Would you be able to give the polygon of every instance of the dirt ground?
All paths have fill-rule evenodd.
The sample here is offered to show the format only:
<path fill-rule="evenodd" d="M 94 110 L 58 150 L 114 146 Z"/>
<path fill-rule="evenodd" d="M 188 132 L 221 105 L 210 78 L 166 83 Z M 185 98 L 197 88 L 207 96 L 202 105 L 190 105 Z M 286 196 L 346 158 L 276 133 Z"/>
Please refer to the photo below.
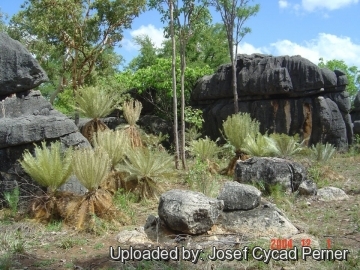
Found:
<path fill-rule="evenodd" d="M 194 269 L 360 269 L 360 215 L 359 211 L 360 199 L 360 156 L 352 156 L 338 155 L 325 166 L 319 166 L 317 177 L 318 185 L 341 187 L 349 196 L 349 200 L 324 202 L 312 197 L 305 197 L 292 194 L 284 194 L 280 197 L 266 197 L 283 210 L 292 223 L 302 232 L 311 235 L 319 242 L 320 248 L 343 249 L 348 249 L 350 253 L 347 260 L 339 261 L 317 261 L 313 260 L 283 261 L 270 260 L 269 264 L 253 259 L 238 261 L 213 261 L 206 259 L 195 264 L 183 261 L 130 261 L 125 264 L 117 261 L 112 261 L 109 256 L 109 247 L 128 247 L 118 242 L 116 237 L 121 230 L 143 227 L 147 218 L 150 214 L 157 215 L 157 201 L 133 204 L 131 206 L 134 213 L 132 225 L 120 227 L 105 223 L 101 225 L 102 230 L 96 233 L 77 232 L 59 222 L 46 225 L 35 223 L 27 219 L 16 220 L 8 215 L 6 209 L 1 210 L 0 229 L 1 234 L 0 263 L 0 269 L 101 269 L 105 270 L 118 269 L 186 269 L 190 267 Z M 245 245 L 263 245 L 263 249 L 269 249 L 271 243 L 270 239 L 254 239 L 253 243 L 249 243 Z M 185 184 L 178 183 L 173 186 L 169 184 L 165 189 L 178 188 L 187 188 Z M 163 247 L 163 242 L 158 244 Z M 156 242 L 152 248 L 156 248 Z"/>

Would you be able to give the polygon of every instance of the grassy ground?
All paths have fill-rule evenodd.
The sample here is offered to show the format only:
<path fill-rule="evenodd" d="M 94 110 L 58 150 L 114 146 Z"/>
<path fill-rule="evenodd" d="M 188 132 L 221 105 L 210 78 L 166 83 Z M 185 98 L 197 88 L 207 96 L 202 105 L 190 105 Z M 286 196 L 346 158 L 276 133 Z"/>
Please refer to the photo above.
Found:
<path fill-rule="evenodd" d="M 289 262 L 270 260 L 269 264 L 253 259 L 246 261 L 216 261 L 206 260 L 209 249 L 204 254 L 204 261 L 200 261 L 196 264 L 183 261 L 130 261 L 124 264 L 109 259 L 109 246 L 116 247 L 121 244 L 116 241 L 116 236 L 121 230 L 132 229 L 144 225 L 149 214 L 157 215 L 157 200 L 136 203 L 131 201 L 131 197 L 117 196 L 117 206 L 127 213 L 131 221 L 131 225 L 121 227 L 98 220 L 97 230 L 91 233 L 74 231 L 58 221 L 50 224 L 41 224 L 35 223 L 25 217 L 19 217 L 8 209 L 0 210 L 0 269 L 101 269 L 105 270 L 116 269 L 186 269 L 190 268 L 195 269 L 360 269 L 360 215 L 359 211 L 360 197 L 360 155 L 338 154 L 325 165 L 312 165 L 309 170 L 319 187 L 330 186 L 341 187 L 351 198 L 345 201 L 322 202 L 310 197 L 304 197 L 293 194 L 285 194 L 279 191 L 275 192 L 266 199 L 276 204 L 301 231 L 314 236 L 318 241 L 321 248 L 344 249 L 349 249 L 351 253 L 346 261 L 326 261 L 302 260 Z M 173 182 L 163 184 L 165 190 L 176 188 L 189 189 L 190 186 L 207 192 L 216 196 L 216 191 L 226 179 L 218 176 L 211 178 L 202 179 L 201 168 L 193 168 L 191 178 L 184 176 Z M 250 247 L 259 246 L 269 250 L 270 239 L 255 239 L 245 244 Z M 195 185 L 192 180 L 198 176 L 200 183 Z M 302 163 L 307 164 L 306 160 L 300 159 Z M 240 244 L 239 249 L 245 246 Z"/>

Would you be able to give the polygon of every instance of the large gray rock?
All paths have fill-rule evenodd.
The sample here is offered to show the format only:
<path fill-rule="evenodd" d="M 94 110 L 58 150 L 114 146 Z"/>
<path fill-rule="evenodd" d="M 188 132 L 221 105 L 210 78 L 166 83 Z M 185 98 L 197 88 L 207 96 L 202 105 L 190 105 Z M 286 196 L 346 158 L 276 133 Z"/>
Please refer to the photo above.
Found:
<path fill-rule="evenodd" d="M 235 169 L 234 180 L 243 183 L 260 183 L 268 187 L 272 185 L 279 184 L 284 187 L 284 189 L 294 192 L 298 189 L 299 185 L 306 179 L 306 171 L 304 167 L 300 164 L 289 160 L 279 158 L 267 157 L 254 157 L 243 161 L 237 161 Z"/>
<path fill-rule="evenodd" d="M 221 190 L 217 199 L 224 201 L 224 210 L 248 210 L 252 209 L 256 207 L 260 204 L 261 198 L 261 193 L 258 189 L 253 186 L 232 181 L 227 181 L 229 182 L 225 182 Z"/>
<path fill-rule="evenodd" d="M 53 109 L 51 105 L 46 99 L 42 97 L 39 91 L 30 91 L 28 95 L 24 95 L 21 97 L 14 96 L 6 98 L 0 102 L 0 195 L 2 196 L 4 191 L 8 191 L 12 189 L 16 186 L 20 187 L 22 196 L 26 201 L 29 196 L 42 192 L 41 188 L 35 183 L 30 178 L 22 169 L 18 161 L 22 158 L 23 151 L 28 150 L 32 153 L 34 152 L 34 143 L 40 144 L 41 141 L 45 141 L 49 144 L 54 141 L 60 140 L 64 148 L 71 147 L 90 147 L 89 142 L 78 131 L 78 129 L 71 119 Z M 82 186 L 76 178 L 72 177 L 61 189 L 78 193 L 82 193 L 86 192 L 86 188 Z"/>
<path fill-rule="evenodd" d="M 190 234 L 199 234 L 207 232 L 214 225 L 224 206 L 223 201 L 206 197 L 204 194 L 198 192 L 183 190 L 171 190 L 161 194 L 158 210 L 159 218 L 172 230 Z"/>
<path fill-rule="evenodd" d="M 217 222 L 220 226 L 235 233 L 238 233 L 252 238 L 267 237 L 275 237 L 280 236 L 283 238 L 288 238 L 298 233 L 299 231 L 275 205 L 267 202 L 262 202 L 257 208 L 246 211 L 226 211 L 222 212 Z"/>
<path fill-rule="evenodd" d="M 14 93 L 23 92 L 34 88 L 49 79 L 46 74 L 31 54 L 30 52 L 26 50 L 21 43 L 11 38 L 5 33 L 0 33 L 0 97 L 9 95 Z"/>
<path fill-rule="evenodd" d="M 320 142 L 333 144 L 339 148 L 345 148 L 352 143 L 352 122 L 349 114 L 350 108 L 350 99 L 345 90 L 347 82 L 346 76 L 340 71 L 333 72 L 327 69 L 322 69 L 309 61 L 299 56 L 283 56 L 275 57 L 267 55 L 255 54 L 251 55 L 239 55 L 237 62 L 238 102 L 239 112 L 248 113 L 260 122 L 260 133 L 284 133 L 290 135 L 299 134 L 302 139 L 308 139 L 307 143 L 311 145 Z M 233 96 L 231 85 L 231 65 L 227 64 L 219 67 L 218 71 L 212 75 L 205 76 L 198 81 L 191 95 L 192 105 L 203 110 L 203 116 L 205 121 L 203 125 L 203 133 L 214 140 L 221 136 L 222 125 L 229 115 L 234 114 Z M 318 100 L 323 97 L 324 101 Z"/>

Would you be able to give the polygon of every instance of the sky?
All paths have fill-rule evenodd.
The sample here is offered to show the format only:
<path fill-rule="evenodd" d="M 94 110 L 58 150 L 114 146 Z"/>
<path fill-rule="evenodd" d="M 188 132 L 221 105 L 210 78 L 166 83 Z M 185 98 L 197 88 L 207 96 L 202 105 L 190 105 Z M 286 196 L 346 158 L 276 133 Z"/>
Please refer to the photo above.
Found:
<path fill-rule="evenodd" d="M 270 54 L 275 56 L 286 55 L 300 55 L 318 65 L 320 56 L 326 61 L 331 59 L 344 60 L 347 65 L 360 67 L 360 0 L 255 0 L 251 3 L 260 3 L 260 10 L 258 14 L 247 21 L 246 26 L 250 27 L 252 32 L 245 36 L 239 46 L 238 52 L 247 54 L 258 53 Z M 141 14 L 133 21 L 132 28 L 124 31 L 124 38 L 115 52 L 123 56 L 127 63 L 138 54 L 139 48 L 133 41 L 133 36 L 145 34 L 149 35 L 155 45 L 160 48 L 163 39 L 163 25 L 160 20 L 160 15 L 152 9 Z M 24 0 L 0 0 L 0 9 L 10 17 L 19 11 Z M 221 16 L 213 12 L 213 22 L 221 22 Z"/>

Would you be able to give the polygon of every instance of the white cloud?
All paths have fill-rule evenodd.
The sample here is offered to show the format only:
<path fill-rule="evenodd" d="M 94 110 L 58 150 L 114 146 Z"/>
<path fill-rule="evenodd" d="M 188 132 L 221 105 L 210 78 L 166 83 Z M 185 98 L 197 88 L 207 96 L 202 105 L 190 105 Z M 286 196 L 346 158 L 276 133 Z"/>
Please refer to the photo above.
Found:
<path fill-rule="evenodd" d="M 360 44 L 355 43 L 348 37 L 339 37 L 335 35 L 323 33 L 320 33 L 314 40 L 306 41 L 302 44 L 298 44 L 294 42 L 287 40 L 281 40 L 273 43 L 268 47 L 268 51 L 269 51 L 274 55 L 300 55 L 303 57 L 308 59 L 316 64 L 318 63 L 320 57 L 324 58 L 324 61 L 334 59 L 343 60 L 350 66 L 354 65 L 360 67 L 360 58 L 358 57 L 360 54 Z"/>
<path fill-rule="evenodd" d="M 335 10 L 354 4 L 358 4 L 359 0 L 302 0 L 302 7 L 307 11 L 311 11 L 309 12 L 319 9 Z"/>
<path fill-rule="evenodd" d="M 251 54 L 256 53 L 269 54 L 269 50 L 266 48 L 257 48 L 250 44 L 245 42 L 242 42 L 238 47 L 238 54 Z"/>
<path fill-rule="evenodd" d="M 135 30 L 130 32 L 130 35 L 133 37 L 144 35 L 146 35 L 150 37 L 156 48 L 158 48 L 162 47 L 162 43 L 165 39 L 163 33 L 163 29 L 161 28 L 156 28 L 151 24 L 147 25 L 143 25 L 139 28 Z"/>
<path fill-rule="evenodd" d="M 287 8 L 289 5 L 289 3 L 285 0 L 279 0 L 278 3 L 280 8 Z"/>

